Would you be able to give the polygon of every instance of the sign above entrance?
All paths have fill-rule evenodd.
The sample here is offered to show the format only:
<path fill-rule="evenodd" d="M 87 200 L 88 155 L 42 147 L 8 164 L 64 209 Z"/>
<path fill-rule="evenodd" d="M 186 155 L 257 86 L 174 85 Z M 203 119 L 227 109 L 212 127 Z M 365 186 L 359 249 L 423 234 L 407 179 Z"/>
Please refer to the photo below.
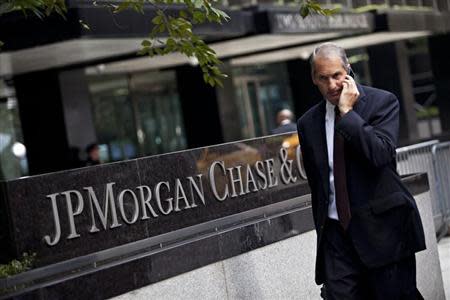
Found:
<path fill-rule="evenodd" d="M 336 14 L 328 17 L 315 14 L 304 18 L 297 12 L 269 11 L 267 15 L 271 33 L 315 33 L 319 32 L 352 31 L 371 32 L 374 28 L 374 22 L 373 15 L 369 14 Z"/>

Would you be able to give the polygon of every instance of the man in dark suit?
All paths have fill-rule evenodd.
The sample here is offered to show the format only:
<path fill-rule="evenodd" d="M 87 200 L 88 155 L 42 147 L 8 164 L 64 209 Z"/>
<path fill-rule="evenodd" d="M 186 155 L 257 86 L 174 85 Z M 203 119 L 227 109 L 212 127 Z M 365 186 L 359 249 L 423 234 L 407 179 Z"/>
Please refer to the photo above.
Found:
<path fill-rule="evenodd" d="M 414 199 L 403 185 L 396 171 L 395 151 L 399 126 L 399 100 L 389 92 L 357 84 L 349 74 L 351 69 L 344 50 L 335 44 L 327 43 L 317 47 L 311 56 L 312 78 L 325 100 L 313 107 L 300 118 L 297 125 L 304 163 L 311 191 L 313 214 L 317 235 L 316 284 L 324 283 L 327 299 L 415 299 L 421 297 L 416 288 L 415 253 L 426 248 L 421 220 Z"/>

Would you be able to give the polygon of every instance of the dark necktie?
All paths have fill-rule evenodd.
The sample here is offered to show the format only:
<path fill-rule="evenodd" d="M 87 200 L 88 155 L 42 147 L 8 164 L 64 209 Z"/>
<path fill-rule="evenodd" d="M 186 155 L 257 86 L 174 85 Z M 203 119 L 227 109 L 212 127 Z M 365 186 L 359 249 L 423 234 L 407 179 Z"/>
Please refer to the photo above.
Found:
<path fill-rule="evenodd" d="M 347 229 L 350 221 L 351 216 L 349 200 L 348 195 L 346 177 L 345 162 L 344 139 L 336 130 L 334 133 L 334 142 L 333 165 L 334 180 L 335 190 L 335 194 L 336 206 L 339 219 L 340 223 L 345 230 Z M 341 118 L 338 106 L 335 106 L 335 126 L 340 119 Z"/>

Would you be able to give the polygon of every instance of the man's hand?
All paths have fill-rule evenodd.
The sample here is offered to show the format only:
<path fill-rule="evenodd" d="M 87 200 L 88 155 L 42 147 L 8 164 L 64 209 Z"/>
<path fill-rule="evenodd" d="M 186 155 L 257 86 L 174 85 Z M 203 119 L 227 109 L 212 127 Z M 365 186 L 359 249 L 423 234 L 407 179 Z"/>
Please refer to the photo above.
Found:
<path fill-rule="evenodd" d="M 356 84 L 354 80 L 351 76 L 347 75 L 346 74 L 346 79 L 342 82 L 343 86 L 343 88 L 340 97 L 338 106 L 342 116 L 343 115 L 345 114 L 349 111 L 353 109 L 353 107 L 357 101 L 359 96 L 359 92 L 357 88 Z"/>

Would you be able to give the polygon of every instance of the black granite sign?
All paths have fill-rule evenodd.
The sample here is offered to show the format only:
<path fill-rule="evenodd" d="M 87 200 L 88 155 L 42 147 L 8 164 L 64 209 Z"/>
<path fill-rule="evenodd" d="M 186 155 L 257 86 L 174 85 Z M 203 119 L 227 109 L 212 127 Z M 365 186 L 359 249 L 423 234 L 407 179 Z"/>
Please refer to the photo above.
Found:
<path fill-rule="evenodd" d="M 2 184 L 2 207 L 8 213 L 9 242 L 17 256 L 26 251 L 37 253 L 39 266 L 87 254 L 143 239 L 272 204 L 306 194 L 309 190 L 302 167 L 298 138 L 295 134 L 255 139 L 121 162 L 13 180 Z"/>
<path fill-rule="evenodd" d="M 374 27 L 374 22 L 372 14 L 353 14 L 349 13 L 337 14 L 330 16 L 325 16 L 314 14 L 304 18 L 297 12 L 270 11 L 268 15 L 271 32 L 276 33 L 297 33 L 343 31 L 372 31 Z"/>

